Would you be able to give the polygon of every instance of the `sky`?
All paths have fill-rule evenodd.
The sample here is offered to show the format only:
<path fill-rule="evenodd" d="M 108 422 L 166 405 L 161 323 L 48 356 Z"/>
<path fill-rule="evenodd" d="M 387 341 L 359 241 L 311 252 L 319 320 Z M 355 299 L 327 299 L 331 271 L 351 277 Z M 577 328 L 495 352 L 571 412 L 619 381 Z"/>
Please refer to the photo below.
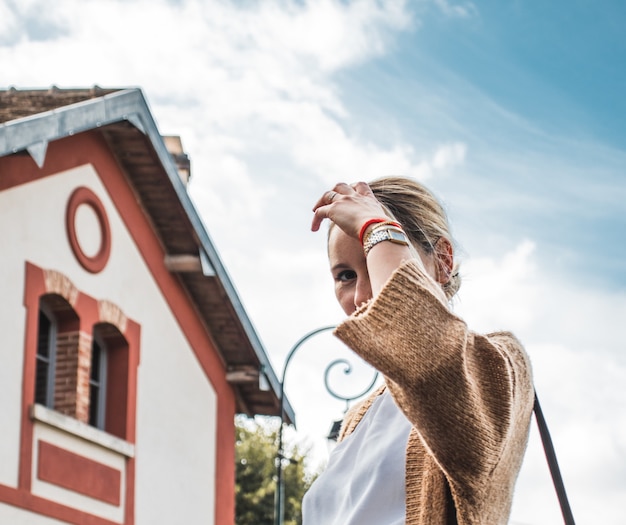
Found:
<path fill-rule="evenodd" d="M 325 233 L 310 233 L 311 208 L 322 193 L 341 181 L 350 182 L 394 174 L 415 177 L 434 191 L 448 210 L 464 281 L 453 308 L 475 331 L 512 330 L 524 343 L 533 363 L 535 382 L 550 428 L 577 524 L 623 524 L 622 503 L 626 497 L 626 335 L 626 273 L 624 269 L 626 218 L 626 96 L 626 4 L 618 0 L 524 0 L 387 0 L 252 1 L 204 0 L 0 0 L 0 87 L 141 87 L 162 133 L 180 135 L 192 163 L 191 196 L 278 374 L 291 346 L 308 331 L 341 321 L 343 314 L 335 303 L 325 250 Z M 326 393 L 323 370 L 336 357 L 350 355 L 325 332 L 302 345 L 287 370 L 285 388 L 298 417 L 298 439 L 311 445 L 313 458 L 322 463 L 329 450 L 323 437 L 346 406 Z M 534 426 L 513 505 L 511 525 L 549 525 L 562 521 Z M 357 365 L 354 374 L 330 373 L 328 382 L 347 396 L 368 385 L 372 371 Z"/>

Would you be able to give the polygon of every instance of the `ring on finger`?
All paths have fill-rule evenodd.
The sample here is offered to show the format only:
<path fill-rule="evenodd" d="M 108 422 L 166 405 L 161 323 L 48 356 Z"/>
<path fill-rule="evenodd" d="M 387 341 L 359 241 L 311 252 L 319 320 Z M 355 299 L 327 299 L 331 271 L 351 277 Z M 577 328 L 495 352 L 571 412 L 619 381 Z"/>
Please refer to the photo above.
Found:
<path fill-rule="evenodd" d="M 332 190 L 329 194 L 328 199 L 327 199 L 329 204 L 332 203 L 337 194 L 337 192 L 333 191 Z"/>

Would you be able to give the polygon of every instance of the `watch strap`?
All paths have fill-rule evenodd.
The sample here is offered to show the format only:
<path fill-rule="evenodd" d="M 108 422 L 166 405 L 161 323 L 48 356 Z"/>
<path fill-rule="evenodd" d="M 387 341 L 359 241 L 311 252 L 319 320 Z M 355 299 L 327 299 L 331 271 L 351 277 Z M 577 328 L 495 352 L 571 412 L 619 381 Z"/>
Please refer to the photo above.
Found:
<path fill-rule="evenodd" d="M 377 244 L 384 241 L 389 241 L 398 244 L 409 246 L 409 241 L 407 235 L 401 228 L 391 225 L 383 225 L 385 226 L 374 227 L 365 237 L 363 244 L 365 256 L 367 256 L 370 250 Z"/>

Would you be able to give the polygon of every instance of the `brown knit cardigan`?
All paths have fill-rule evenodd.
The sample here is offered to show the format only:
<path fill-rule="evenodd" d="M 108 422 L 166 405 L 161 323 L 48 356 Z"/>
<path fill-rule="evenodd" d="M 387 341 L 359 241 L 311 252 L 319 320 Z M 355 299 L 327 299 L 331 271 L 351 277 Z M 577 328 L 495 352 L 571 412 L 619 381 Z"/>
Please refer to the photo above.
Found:
<path fill-rule="evenodd" d="M 481 335 L 469 331 L 464 322 L 449 311 L 441 289 L 424 271 L 418 261 L 408 261 L 395 271 L 379 295 L 338 326 L 334 334 L 383 374 L 394 400 L 412 424 L 406 455 L 406 525 L 506 525 L 509 516 L 514 486 L 526 447 L 534 397 L 529 360 L 520 343 L 511 333 L 503 332 Z M 352 408 L 344 420 L 340 440 L 351 433 L 382 388 L 363 403 Z"/>

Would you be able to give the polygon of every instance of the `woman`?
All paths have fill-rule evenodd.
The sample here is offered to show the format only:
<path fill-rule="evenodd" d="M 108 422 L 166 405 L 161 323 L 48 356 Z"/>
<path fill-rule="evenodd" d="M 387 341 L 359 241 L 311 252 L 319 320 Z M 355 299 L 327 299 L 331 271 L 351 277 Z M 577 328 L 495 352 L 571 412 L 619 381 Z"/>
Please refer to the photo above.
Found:
<path fill-rule="evenodd" d="M 327 468 L 306 495 L 303 504 L 303 525 L 491 525 L 508 523 L 514 485 L 525 450 L 534 397 L 528 357 L 515 337 L 505 331 L 482 336 L 470 331 L 462 321 L 450 311 L 448 302 L 461 285 L 445 212 L 432 194 L 417 182 L 403 178 L 384 178 L 372 183 L 340 184 L 324 194 L 314 207 L 313 231 L 318 231 L 324 218 L 331 221 L 328 244 L 329 259 L 338 301 L 349 317 L 334 332 L 341 340 L 384 375 L 386 384 L 360 405 L 353 407 L 344 420 L 339 443 L 332 454 Z"/>

